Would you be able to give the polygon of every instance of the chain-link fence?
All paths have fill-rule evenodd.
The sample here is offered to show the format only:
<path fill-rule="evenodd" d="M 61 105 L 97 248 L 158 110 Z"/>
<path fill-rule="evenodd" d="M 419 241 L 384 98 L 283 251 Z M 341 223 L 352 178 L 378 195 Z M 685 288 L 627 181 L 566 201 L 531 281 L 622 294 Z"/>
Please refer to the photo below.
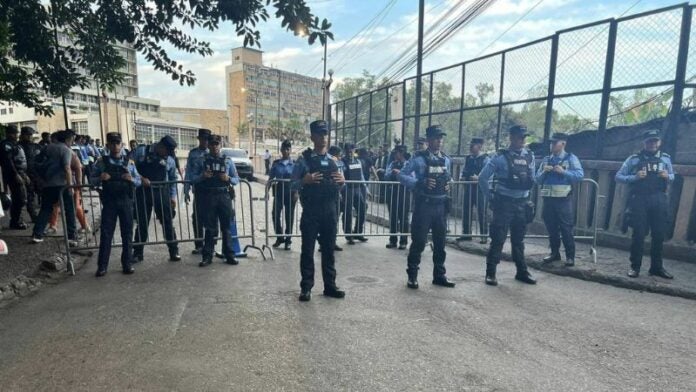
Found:
<path fill-rule="evenodd" d="M 389 145 L 394 138 L 400 138 L 408 146 L 413 146 L 417 137 L 431 124 L 440 124 L 447 130 L 446 151 L 454 155 L 464 154 L 471 137 L 484 137 L 487 149 L 497 148 L 501 143 L 501 132 L 513 124 L 525 124 L 531 132 L 530 142 L 543 142 L 553 132 L 586 133 L 582 143 L 590 143 L 595 157 L 602 157 L 603 139 L 608 128 L 638 124 L 662 118 L 667 151 L 671 149 L 669 134 L 679 119 L 683 108 L 693 107 L 696 88 L 696 50 L 689 51 L 690 43 L 696 46 L 696 40 L 692 40 L 692 5 L 681 4 L 618 19 L 608 19 L 560 31 L 551 36 L 499 52 L 427 73 L 421 76 L 421 97 L 416 97 L 417 78 L 412 78 L 332 104 L 330 117 L 335 143 L 352 142 L 365 146 Z M 421 99 L 421 112 L 416 114 L 416 99 Z"/>

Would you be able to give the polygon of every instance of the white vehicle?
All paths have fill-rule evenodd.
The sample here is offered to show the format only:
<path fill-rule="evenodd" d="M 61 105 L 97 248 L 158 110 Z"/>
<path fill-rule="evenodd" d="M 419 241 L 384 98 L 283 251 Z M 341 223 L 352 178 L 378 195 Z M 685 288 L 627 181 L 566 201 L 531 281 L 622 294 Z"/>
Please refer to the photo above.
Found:
<path fill-rule="evenodd" d="M 251 161 L 246 151 L 242 149 L 232 148 L 222 148 L 221 151 L 222 155 L 230 158 L 234 163 L 239 176 L 248 180 L 251 181 L 253 180 L 254 169 Z"/>

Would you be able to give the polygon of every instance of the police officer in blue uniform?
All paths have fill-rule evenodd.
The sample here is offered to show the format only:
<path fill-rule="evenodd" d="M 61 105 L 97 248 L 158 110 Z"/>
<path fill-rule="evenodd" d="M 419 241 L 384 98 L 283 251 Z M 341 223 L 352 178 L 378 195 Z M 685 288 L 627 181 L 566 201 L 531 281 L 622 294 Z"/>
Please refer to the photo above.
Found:
<path fill-rule="evenodd" d="M 192 168 L 196 165 L 198 161 L 203 159 L 208 152 L 208 143 L 209 139 L 212 134 L 211 130 L 202 128 L 198 130 L 198 137 L 199 144 L 197 148 L 190 150 L 187 160 L 185 176 L 184 193 L 185 201 L 188 205 L 190 201 L 190 196 L 191 184 L 190 186 Z M 202 197 L 198 197 L 199 195 L 194 192 L 194 206 L 192 216 L 192 224 L 195 237 L 203 239 L 204 234 L 202 212 L 207 206 L 201 205 Z M 195 249 L 192 252 L 192 254 L 200 254 L 203 247 L 203 240 L 198 240 L 194 242 Z"/>
<path fill-rule="evenodd" d="M 180 261 L 182 257 L 179 256 L 175 230 L 173 224 L 173 218 L 176 205 L 177 190 L 175 185 L 151 185 L 152 182 L 177 181 L 177 175 L 176 163 L 171 156 L 177 144 L 171 136 L 166 135 L 157 144 L 139 146 L 134 155 L 136 167 L 141 176 L 141 186 L 136 188 L 136 207 L 137 227 L 134 242 L 146 243 L 148 239 L 148 228 L 153 209 L 157 218 L 162 224 L 165 238 L 168 242 L 167 246 L 169 250 L 170 261 Z M 143 253 L 144 245 L 134 245 L 134 262 L 139 262 L 143 260 Z"/>
<path fill-rule="evenodd" d="M 463 241 L 468 241 L 472 239 L 471 224 L 471 216 L 475 206 L 477 209 L 477 215 L 480 234 L 487 234 L 485 223 L 486 206 L 485 199 L 477 184 L 473 184 L 465 186 L 462 223 L 463 235 L 457 239 Z M 465 157 L 465 163 L 462 169 L 459 177 L 460 181 L 477 181 L 479 173 L 487 163 L 489 159 L 488 155 L 481 151 L 485 140 L 482 138 L 475 137 L 471 139 L 469 150 L 470 154 Z M 480 243 L 487 243 L 486 237 L 482 237 Z"/>
<path fill-rule="evenodd" d="M 274 184 L 274 200 L 272 213 L 275 233 L 278 237 L 273 245 L 274 249 L 285 243 L 284 250 L 289 250 L 292 242 L 290 236 L 292 232 L 294 220 L 294 211 L 298 196 L 297 191 L 292 191 L 290 181 L 282 181 Z M 292 146 L 290 140 L 284 140 L 281 146 L 281 157 L 273 162 L 269 171 L 269 180 L 290 180 L 294 166 L 294 162 L 290 156 Z M 285 226 L 283 231 L 283 214 Z M 282 233 L 288 236 L 282 238 Z"/>
<path fill-rule="evenodd" d="M 390 233 L 408 233 L 409 227 L 409 215 L 411 203 L 411 192 L 406 190 L 405 186 L 398 184 L 390 184 L 386 189 L 386 200 L 389 211 Z M 409 158 L 410 158 L 405 145 L 399 145 L 394 148 L 394 160 L 388 164 L 386 170 L 384 178 L 385 181 L 400 182 L 400 173 Z M 405 234 L 398 238 L 398 249 L 403 250 L 407 248 L 408 238 Z M 397 247 L 397 236 L 390 236 L 388 244 L 386 246 L 387 249 L 392 249 Z"/>
<path fill-rule="evenodd" d="M 114 132 L 110 132 L 106 136 L 109 155 L 99 158 L 95 165 L 90 181 L 92 185 L 101 186 L 101 199 L 102 203 L 100 243 L 98 259 L 97 277 L 104 276 L 107 272 L 111 250 L 111 245 L 118 218 L 121 235 L 122 247 L 121 262 L 123 274 L 132 274 L 134 270 L 132 264 L 133 200 L 135 187 L 141 185 L 141 178 L 133 162 L 129 160 L 121 153 L 122 145 L 121 134 Z"/>
<path fill-rule="evenodd" d="M 367 207 L 366 202 L 367 191 L 365 183 L 348 183 L 344 188 L 341 194 L 342 202 L 341 210 L 343 214 L 343 230 L 349 245 L 355 245 L 355 239 L 365 243 L 368 239 L 362 235 L 358 236 L 350 236 L 350 234 L 359 234 L 364 233 L 364 225 L 366 218 Z M 347 142 L 344 146 L 344 153 L 343 162 L 345 179 L 349 181 L 364 182 L 365 178 L 363 171 L 363 165 L 362 161 L 354 156 L 355 145 Z M 356 222 L 354 228 L 352 222 L 354 208 L 356 213 Z"/>
<path fill-rule="evenodd" d="M 417 279 L 421 255 L 426 245 L 428 232 L 432 230 L 433 254 L 433 284 L 445 287 L 454 287 L 456 284 L 447 279 L 445 265 L 446 254 L 445 249 L 446 223 L 449 183 L 452 179 L 451 172 L 451 159 L 441 151 L 443 139 L 446 134 L 439 125 L 432 125 L 426 129 L 427 149 L 414 152 L 413 156 L 404 166 L 400 173 L 400 183 L 412 192 L 415 201 L 412 219 L 412 241 L 407 260 L 407 287 L 414 289 L 419 287 Z"/>
<path fill-rule="evenodd" d="M 538 169 L 536 176 L 536 181 L 540 188 L 540 194 L 543 198 L 543 210 L 542 215 L 549 237 L 551 253 L 542 260 L 546 264 L 561 260 L 560 249 L 561 239 L 565 250 L 566 260 L 565 265 L 570 267 L 575 265 L 575 243 L 573 229 L 575 222 L 571 194 L 573 184 L 583 181 L 584 173 L 582 166 L 578 158 L 573 154 L 565 151 L 568 136 L 563 133 L 554 133 L 550 140 L 550 147 L 551 155 L 544 157 Z"/>
<path fill-rule="evenodd" d="M 40 180 L 35 165 L 35 160 L 40 151 L 40 146 L 32 140 L 33 135 L 35 132 L 33 128 L 29 127 L 21 127 L 19 144 L 24 151 L 27 162 L 27 171 L 28 181 L 25 185 L 27 194 L 27 211 L 32 222 L 34 223 L 38 214 L 36 209 L 35 200 L 40 190 L 39 183 Z"/>
<path fill-rule="evenodd" d="M 487 265 L 485 282 L 489 285 L 497 286 L 496 271 L 501 258 L 502 251 L 509 229 L 512 248 L 512 257 L 517 269 L 515 279 L 528 284 L 536 284 L 536 281 L 529 272 L 524 257 L 524 239 L 531 206 L 529 201 L 530 191 L 534 184 L 534 176 L 535 164 L 533 153 L 525 148 L 525 139 L 528 134 L 527 129 L 522 126 L 516 125 L 509 128 L 509 138 L 510 144 L 508 149 L 500 149 L 485 166 L 479 176 L 479 186 L 493 212 L 493 216 L 489 229 L 491 242 L 486 261 Z M 489 183 L 492 179 L 493 186 L 492 190 Z"/>
<path fill-rule="evenodd" d="M 639 276 L 642 261 L 644 241 L 649 229 L 651 234 L 651 266 L 648 274 L 668 279 L 673 279 L 672 275 L 663 268 L 662 250 L 667 225 L 669 213 L 667 191 L 669 185 L 674 179 L 674 173 L 670 156 L 660 150 L 661 142 L 659 130 L 650 130 L 643 135 L 644 147 L 642 151 L 629 157 L 614 177 L 618 183 L 628 184 L 630 192 L 628 203 L 629 223 L 633 229 L 630 256 L 631 267 L 628 273 L 629 277 L 635 278 Z"/>
<path fill-rule="evenodd" d="M 232 201 L 229 189 L 231 185 L 239 184 L 239 178 L 234 164 L 230 158 L 221 154 L 221 146 L 222 140 L 219 135 L 211 135 L 209 141 L 209 153 L 202 159 L 195 161 L 192 168 L 191 178 L 197 197 L 201 198 L 201 206 L 206 206 L 198 211 L 202 216 L 205 227 L 205 238 L 202 253 L 202 260 L 198 266 L 204 267 L 211 264 L 217 237 L 219 233 L 223 241 L 223 251 L 227 264 L 235 265 L 239 263 L 235 258 L 229 228 L 233 213 Z"/>
<path fill-rule="evenodd" d="M 0 166 L 2 170 L 3 183 L 9 187 L 12 202 L 10 208 L 10 221 L 9 228 L 15 230 L 22 230 L 27 229 L 27 225 L 21 220 L 21 214 L 27 198 L 27 186 L 30 180 L 27 174 L 27 161 L 25 153 L 18 143 L 18 138 L 19 130 L 13 125 L 6 127 L 6 138 L 0 142 Z"/>
<path fill-rule="evenodd" d="M 321 119 L 310 123 L 311 139 L 315 148 L 305 150 L 294 166 L 292 177 L 292 188 L 300 192 L 300 198 L 303 208 L 300 224 L 300 228 L 302 235 L 302 245 L 300 265 L 302 279 L 300 285 L 302 290 L 298 300 L 305 302 L 311 300 L 311 290 L 314 285 L 314 252 L 315 244 L 318 237 L 322 251 L 321 256 L 322 273 L 324 284 L 324 296 L 336 298 L 343 298 L 346 294 L 336 286 L 336 276 L 334 252 L 337 230 L 337 205 L 340 188 L 345 182 L 343 174 L 339 171 L 335 161 L 327 152 L 329 140 L 329 131 L 327 123 Z"/>

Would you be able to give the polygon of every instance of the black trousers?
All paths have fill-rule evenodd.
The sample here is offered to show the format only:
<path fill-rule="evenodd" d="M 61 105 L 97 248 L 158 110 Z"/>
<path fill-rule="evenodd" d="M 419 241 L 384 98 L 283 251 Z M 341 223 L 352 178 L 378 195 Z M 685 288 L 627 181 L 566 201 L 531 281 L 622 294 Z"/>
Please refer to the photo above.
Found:
<path fill-rule="evenodd" d="M 465 190 L 464 195 L 464 204 L 462 220 L 462 232 L 464 235 L 468 235 L 472 234 L 471 225 L 472 216 L 474 207 L 477 207 L 477 217 L 479 228 L 479 234 L 487 234 L 485 218 L 486 210 L 486 201 L 483 193 L 479 190 L 477 185 L 468 185 Z"/>
<path fill-rule="evenodd" d="M 509 230 L 512 249 L 512 258 L 516 265 L 518 273 L 527 272 L 527 266 L 524 257 L 524 238 L 526 234 L 527 223 L 525 210 L 526 198 L 513 198 L 499 195 L 495 195 L 492 205 L 493 215 L 490 227 L 490 233 L 491 243 L 486 260 L 488 272 L 495 272 L 501 258 L 503 248 Z"/>
<path fill-rule="evenodd" d="M 666 193 L 662 192 L 659 192 L 647 195 L 632 195 L 629 201 L 629 206 L 631 211 L 632 239 L 630 254 L 631 268 L 637 271 L 640 271 L 643 255 L 644 241 L 649 229 L 651 236 L 651 264 L 650 271 L 659 271 L 663 268 L 662 249 L 667 227 L 668 215 L 668 202 Z"/>
<path fill-rule="evenodd" d="M 291 243 L 291 236 L 281 237 L 279 236 L 283 234 L 288 235 L 292 234 L 294 222 L 294 213 L 296 204 L 295 193 L 288 190 L 282 189 L 283 186 L 289 187 L 290 183 L 280 183 L 275 186 L 280 186 L 281 189 L 275 192 L 272 214 L 275 234 L 279 235 L 278 240 L 283 241 L 287 243 Z"/>
<path fill-rule="evenodd" d="M 444 278 L 446 274 L 445 263 L 446 255 L 445 246 L 446 224 L 446 206 L 445 202 L 433 203 L 426 203 L 422 200 L 416 199 L 411 228 L 412 232 L 412 243 L 409 249 L 407 260 L 407 275 L 412 278 L 417 278 L 422 253 L 425 248 L 427 240 L 428 232 L 432 230 L 433 254 L 433 278 L 436 279 Z"/>
<path fill-rule="evenodd" d="M 26 201 L 27 199 L 26 207 L 32 221 L 35 221 L 38 215 L 36 207 L 37 198 L 37 194 L 39 191 L 37 184 L 37 180 L 35 175 L 29 175 L 29 181 L 26 187 Z"/>
<path fill-rule="evenodd" d="M 148 234 L 149 223 L 154 209 L 156 217 L 161 223 L 164 231 L 164 236 L 167 241 L 176 241 L 176 235 L 173 224 L 173 210 L 171 204 L 169 192 L 169 188 L 154 187 L 141 187 L 136 189 L 136 211 L 137 227 L 135 231 L 134 241 L 143 243 L 148 241 L 149 232 Z M 170 255 L 178 253 L 178 244 L 174 242 L 167 244 Z M 144 245 L 134 245 L 134 255 L 143 256 Z"/>
<path fill-rule="evenodd" d="M 61 211 L 65 216 L 68 235 L 69 239 L 73 240 L 77 239 L 76 219 L 75 214 L 75 208 L 72 195 L 67 188 L 61 192 L 62 186 L 51 186 L 42 188 L 42 198 L 40 211 L 33 229 L 33 236 L 39 238 L 43 238 L 45 229 L 47 225 L 55 203 L 59 202 L 61 197 L 65 208 Z"/>
<path fill-rule="evenodd" d="M 207 207 L 204 202 L 204 195 L 200 192 L 194 192 L 194 206 L 192 216 L 192 224 L 195 237 L 202 239 L 194 241 L 194 245 L 196 249 L 202 249 L 204 245 L 204 212 Z"/>
<path fill-rule="evenodd" d="M 388 204 L 390 220 L 390 233 L 408 233 L 409 227 L 409 216 L 411 201 L 410 191 L 408 193 L 402 185 L 388 185 L 394 187 L 394 191 L 388 193 Z M 408 235 L 401 235 L 398 242 L 402 245 L 406 245 L 408 241 Z M 397 244 L 397 236 L 389 236 L 389 244 Z"/>
<path fill-rule="evenodd" d="M 364 234 L 364 225 L 366 218 L 367 205 L 365 196 L 361 187 L 351 186 L 347 186 L 345 191 L 342 194 L 342 198 L 343 204 L 341 209 L 343 222 L 343 228 L 344 234 Z M 356 220 L 355 227 L 353 227 L 353 208 L 356 212 Z M 346 238 L 350 238 L 347 235 Z"/>
<path fill-rule="evenodd" d="M 304 206 L 300 222 L 300 228 L 302 235 L 302 240 L 300 264 L 301 276 L 302 277 L 300 285 L 302 290 L 311 290 L 314 285 L 314 252 L 317 239 L 322 250 L 321 255 L 321 263 L 323 280 L 325 290 L 335 288 L 336 273 L 335 264 L 334 249 L 336 241 L 337 227 L 337 214 L 335 201 L 328 200 L 322 203 Z"/>
<path fill-rule="evenodd" d="M 118 219 L 121 236 L 122 246 L 121 260 L 122 268 L 126 269 L 130 267 L 132 259 L 132 246 L 133 218 L 133 202 L 131 197 L 123 196 L 116 199 L 102 198 L 102 202 L 100 244 L 98 258 L 98 270 L 107 270 L 111 253 L 112 245 L 117 219 Z"/>
<path fill-rule="evenodd" d="M 228 189 L 220 190 L 203 190 L 203 203 L 205 210 L 204 220 L 205 230 L 205 239 L 202 254 L 203 260 L 212 260 L 213 255 L 218 235 L 220 235 L 223 242 L 223 253 L 228 259 L 234 257 L 234 253 L 232 250 L 231 238 L 229 230 L 231 220 L 233 216 L 233 208 L 231 198 Z"/>
<path fill-rule="evenodd" d="M 20 224 L 22 220 L 21 217 L 22 210 L 27 203 L 27 185 L 29 182 L 28 177 L 24 174 L 19 174 L 23 181 L 24 182 L 19 182 L 15 179 L 11 179 L 8 182 L 12 203 L 10 209 L 10 226 L 14 226 Z"/>
<path fill-rule="evenodd" d="M 570 196 L 561 198 L 551 197 L 544 197 L 542 216 L 549 236 L 550 249 L 553 254 L 558 254 L 560 250 L 561 239 L 565 250 L 566 258 L 571 259 L 575 258 L 574 222 L 574 218 L 572 200 Z"/>

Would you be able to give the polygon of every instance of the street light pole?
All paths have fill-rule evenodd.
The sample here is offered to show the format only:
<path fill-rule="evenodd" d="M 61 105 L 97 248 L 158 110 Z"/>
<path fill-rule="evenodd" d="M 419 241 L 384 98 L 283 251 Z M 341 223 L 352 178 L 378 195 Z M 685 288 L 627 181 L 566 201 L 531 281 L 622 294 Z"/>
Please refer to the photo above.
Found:
<path fill-rule="evenodd" d="M 241 105 L 237 105 L 236 104 L 232 105 L 233 109 L 235 106 L 238 110 L 238 126 L 237 130 L 238 138 L 237 136 L 238 147 L 241 148 L 241 144 L 240 137 L 239 133 L 241 128 L 241 114 L 242 116 L 241 109 Z M 230 125 L 232 120 L 230 117 Z"/>
<path fill-rule="evenodd" d="M 419 0 L 419 10 L 418 33 L 417 65 L 415 109 L 415 123 L 414 142 L 420 135 L 420 123 L 421 105 L 422 75 L 423 45 L 424 10 L 424 4 L 425 0 Z"/>
<path fill-rule="evenodd" d="M 322 89 L 322 120 L 326 120 L 326 102 L 327 88 L 326 83 L 327 83 L 326 79 L 327 69 L 327 41 L 325 41 L 324 44 L 323 68 Z"/>

